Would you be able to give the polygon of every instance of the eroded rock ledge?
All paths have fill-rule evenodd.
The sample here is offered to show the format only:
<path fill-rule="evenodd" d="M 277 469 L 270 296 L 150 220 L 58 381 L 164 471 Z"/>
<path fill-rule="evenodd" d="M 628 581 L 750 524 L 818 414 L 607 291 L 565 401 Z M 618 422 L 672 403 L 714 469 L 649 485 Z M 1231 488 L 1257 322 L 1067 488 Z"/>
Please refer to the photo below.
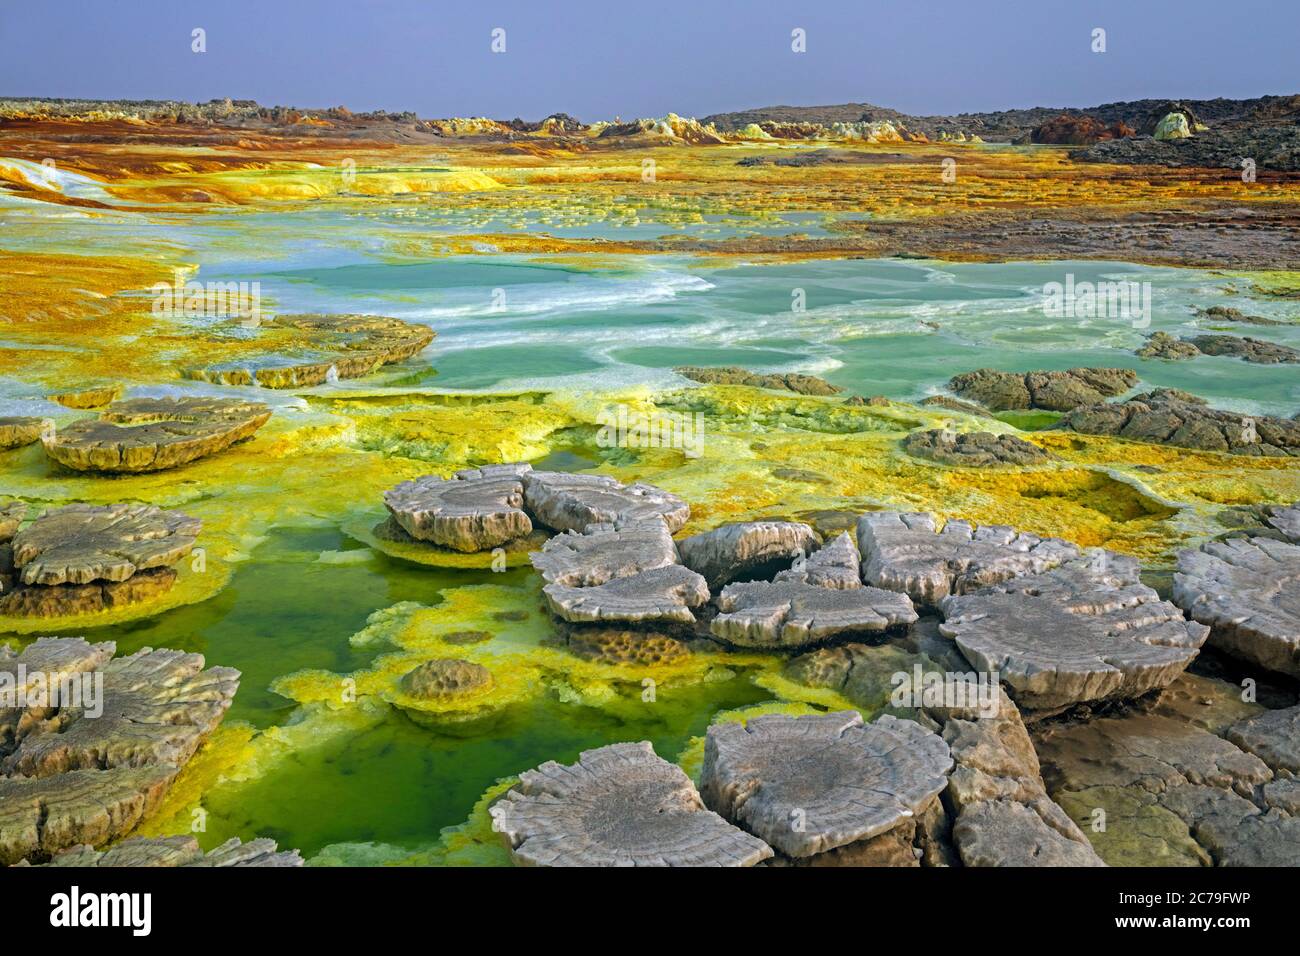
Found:
<path fill-rule="evenodd" d="M 178 773 L 222 719 L 237 690 L 240 672 L 220 666 L 206 669 L 202 655 L 146 648 L 127 657 L 113 658 L 113 643 L 91 644 L 79 638 L 41 638 L 16 655 L 0 647 L 0 669 L 4 685 L 14 691 L 13 706 L 0 709 L 0 863 L 43 862 L 62 850 L 85 844 L 98 847 L 127 835 L 157 807 Z M 57 697 L 47 690 L 58 686 Z"/>
<path fill-rule="evenodd" d="M 175 836 L 162 838 L 129 838 L 104 851 L 98 851 L 88 845 L 81 845 L 61 852 L 42 866 L 83 868 L 158 867 L 300 867 L 305 863 L 297 850 L 279 851 L 274 840 L 257 838 L 246 843 L 235 837 L 205 853 L 192 836 Z"/>
<path fill-rule="evenodd" d="M 269 420 L 272 411 L 263 403 L 211 398 L 143 398 L 113 403 L 96 418 L 79 419 L 42 439 L 47 456 L 61 465 L 79 471 L 143 473 L 173 468 L 217 453 L 251 436 Z"/>
<path fill-rule="evenodd" d="M 382 316 L 348 314 L 301 314 L 281 316 L 259 323 L 260 334 L 284 343 L 282 350 L 248 360 L 182 370 L 186 378 L 226 385 L 255 385 L 276 389 L 317 386 L 331 380 L 360 377 L 417 354 L 431 343 L 436 334 L 429 327 Z M 236 334 L 239 326 L 235 325 L 228 330 Z"/>
<path fill-rule="evenodd" d="M 108 608 L 147 601 L 170 590 L 178 576 L 171 566 L 191 553 L 202 525 L 196 518 L 150 506 L 122 504 L 102 506 L 77 504 L 49 510 L 13 535 L 8 544 L 0 534 L 0 615 L 51 617 L 93 613 Z M 6 525 L 22 514 L 11 510 Z"/>
<path fill-rule="evenodd" d="M 1173 601 L 1195 620 L 1211 627 L 1209 644 L 1266 669 L 1300 678 L 1300 544 L 1259 535 L 1209 542 L 1196 549 L 1180 551 L 1173 586 Z M 1295 531 L 1294 509 L 1286 509 L 1268 520 L 1286 537 Z"/>

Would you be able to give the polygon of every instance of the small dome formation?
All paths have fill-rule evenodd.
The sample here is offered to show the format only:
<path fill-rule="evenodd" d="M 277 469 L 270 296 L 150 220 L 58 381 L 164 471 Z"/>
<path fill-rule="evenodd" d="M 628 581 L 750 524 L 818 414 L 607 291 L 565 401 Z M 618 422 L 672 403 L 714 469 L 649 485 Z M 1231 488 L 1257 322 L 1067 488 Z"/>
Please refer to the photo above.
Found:
<path fill-rule="evenodd" d="M 21 617 L 59 617 L 89 614 L 157 598 L 172 588 L 178 576 L 172 566 L 191 553 L 202 525 L 198 519 L 151 506 L 120 504 L 102 506 L 75 504 L 47 511 L 20 530 L 27 506 L 12 502 L 0 508 L 0 614 Z"/>
<path fill-rule="evenodd" d="M 76 471 L 142 473 L 174 468 L 223 451 L 235 443 L 250 437 L 268 421 L 272 411 L 263 403 L 201 397 L 132 399 L 111 404 L 96 418 L 81 419 L 41 437 L 48 457 L 59 464 Z"/>
<path fill-rule="evenodd" d="M 442 700 L 466 696 L 490 689 L 494 684 L 490 670 L 480 664 L 458 659 L 436 659 L 421 664 L 404 675 L 399 684 L 402 693 L 419 700 Z"/>

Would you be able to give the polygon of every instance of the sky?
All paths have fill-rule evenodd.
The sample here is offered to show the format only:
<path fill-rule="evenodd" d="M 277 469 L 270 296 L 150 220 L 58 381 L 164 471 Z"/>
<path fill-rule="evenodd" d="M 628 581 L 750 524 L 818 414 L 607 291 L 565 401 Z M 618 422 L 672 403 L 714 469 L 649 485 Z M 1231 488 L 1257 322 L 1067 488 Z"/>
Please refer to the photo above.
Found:
<path fill-rule="evenodd" d="M 844 0 L 836 2 L 759 0 L 531 0 L 524 2 L 394 0 L 0 0 L 0 95 L 109 99 L 254 99 L 265 105 L 413 111 L 424 117 L 471 116 L 536 119 L 563 110 L 585 121 L 677 114 L 695 116 L 761 106 L 868 102 L 914 114 L 936 115 L 1036 106 L 1081 106 L 1143 98 L 1236 98 L 1300 92 L 1300 11 L 1297 0 Z M 804 30 L 806 52 L 793 52 L 792 30 Z M 193 52 L 193 30 L 205 31 L 206 52 Z M 1105 30 L 1105 52 L 1092 51 L 1096 28 Z M 504 30 L 504 52 L 493 52 L 493 30 Z"/>

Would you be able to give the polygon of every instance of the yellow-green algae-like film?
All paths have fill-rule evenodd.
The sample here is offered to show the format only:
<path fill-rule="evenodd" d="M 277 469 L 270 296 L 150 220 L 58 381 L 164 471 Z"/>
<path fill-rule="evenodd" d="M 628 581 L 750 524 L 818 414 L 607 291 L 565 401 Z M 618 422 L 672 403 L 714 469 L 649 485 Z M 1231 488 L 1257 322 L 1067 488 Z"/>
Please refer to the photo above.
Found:
<path fill-rule="evenodd" d="M 274 412 L 266 427 L 222 453 L 170 471 L 113 477 L 58 469 L 38 443 L 0 451 L 0 496 L 26 502 L 29 517 L 66 503 L 150 503 L 200 518 L 203 561 L 181 563 L 176 585 L 159 600 L 66 619 L 0 617 L 0 634 L 15 647 L 48 633 L 117 641 L 119 654 L 150 646 L 194 651 L 244 674 L 234 706 L 138 834 L 194 833 L 206 848 L 232 837 L 271 837 L 317 864 L 498 865 L 509 862 L 486 811 L 523 770 L 615 741 L 644 740 L 696 776 L 710 722 L 854 707 L 869 717 L 887 708 L 887 676 L 915 659 L 894 644 L 872 650 L 877 679 L 844 690 L 798 681 L 785 657 L 697 645 L 689 655 L 658 664 L 606 663 L 572 654 L 547 615 L 527 555 L 542 534 L 494 555 L 443 552 L 393 534 L 382 492 L 409 478 L 513 461 L 652 482 L 691 503 L 687 535 L 730 521 L 789 517 L 835 534 L 865 510 L 902 509 L 1006 525 L 1140 557 L 1149 576 L 1169 575 L 1176 552 L 1224 532 L 1253 505 L 1300 500 L 1300 471 L 1291 458 L 1233 456 L 1052 429 L 1058 414 L 1036 410 L 987 417 L 920 403 L 960 370 L 1115 365 L 1138 370 L 1144 386 L 1182 387 L 1247 413 L 1294 414 L 1294 371 L 1204 355 L 1184 364 L 1138 361 L 1143 332 L 1121 325 L 1044 329 L 1030 290 L 1069 271 L 1098 276 L 1122 267 L 1166 294 L 1155 328 L 1193 332 L 1196 305 L 1234 305 L 1284 324 L 1249 330 L 1294 345 L 1295 272 L 1207 272 L 1120 264 L 870 261 L 871 217 L 935 218 L 934 162 L 957 152 L 964 170 L 945 202 L 971 215 L 1030 210 L 1089 217 L 1154 209 L 1193 217 L 1203 203 L 1239 202 L 1261 209 L 1294 199 L 1294 185 L 1072 163 L 1064 150 L 979 149 L 962 144 L 852 145 L 870 161 L 832 166 L 737 165 L 737 159 L 820 147 L 754 143 L 711 148 L 571 149 L 533 140 L 505 148 L 448 138 L 435 165 L 414 148 L 250 136 L 229 148 L 31 144 L 86 181 L 89 203 L 0 169 L 18 199 L 0 242 L 0 414 L 40 415 L 61 427 L 89 414 L 46 397 L 112 383 L 128 394 L 210 394 L 267 400 Z M 425 352 L 360 379 L 280 390 L 214 386 L 184 378 L 196 365 L 254 366 L 295 343 L 274 328 L 242 329 L 227 316 L 159 314 L 153 288 L 182 280 L 258 280 L 267 312 L 374 312 L 430 325 L 439 335 Z M 1041 464 L 993 470 L 944 466 L 908 455 L 901 443 L 910 432 L 936 428 L 1016 435 L 1049 453 Z M 819 374 L 844 390 L 833 397 L 685 381 L 671 369 L 688 363 Z M 611 408 L 632 416 L 686 416 L 701 429 L 700 453 L 601 439 Z M 488 669 L 491 685 L 446 699 L 411 698 L 400 679 L 419 663 L 457 659 Z M 1158 814 L 1122 793 L 1110 801 L 1121 816 L 1159 827 Z M 641 158 L 656 160 L 657 184 L 642 181 Z M 808 292 L 807 312 L 791 311 L 793 288 Z"/>

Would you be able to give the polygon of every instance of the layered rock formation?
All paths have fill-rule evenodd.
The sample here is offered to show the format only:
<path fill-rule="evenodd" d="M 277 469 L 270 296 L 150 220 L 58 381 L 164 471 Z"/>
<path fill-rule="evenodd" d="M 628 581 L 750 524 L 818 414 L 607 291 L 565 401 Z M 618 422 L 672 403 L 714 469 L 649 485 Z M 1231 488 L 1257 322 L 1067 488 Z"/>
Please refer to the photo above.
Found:
<path fill-rule="evenodd" d="M 47 456 L 62 465 L 80 471 L 125 472 L 136 473 L 170 469 L 214 454 L 254 434 L 270 418 L 271 410 L 262 403 L 210 398 L 145 398 L 113 403 L 96 419 L 81 419 L 50 434 L 42 440 Z"/>
<path fill-rule="evenodd" d="M 32 444 L 39 440 L 43 431 L 50 423 L 44 419 L 26 416 L 0 416 L 0 452 Z"/>
<path fill-rule="evenodd" d="M 457 471 L 450 480 L 430 475 L 402 483 L 384 493 L 385 505 L 398 525 L 414 539 L 463 552 L 487 550 L 532 533 L 533 526 L 523 507 L 524 500 L 522 475 L 531 469 L 526 465 L 503 465 Z"/>
<path fill-rule="evenodd" d="M 183 370 L 185 378 L 226 385 L 256 385 L 277 389 L 311 387 L 336 379 L 356 378 L 369 374 L 386 365 L 407 359 L 423 350 L 436 335 L 429 327 L 382 316 L 343 314 L 301 314 L 280 316 L 259 323 L 258 327 L 270 338 L 287 342 L 283 349 L 258 358 Z M 232 335 L 243 326 L 231 326 Z"/>
<path fill-rule="evenodd" d="M 728 584 L 717 598 L 718 615 L 711 621 L 710 630 L 714 636 L 732 645 L 770 649 L 800 648 L 839 637 L 877 633 L 916 622 L 917 616 L 907 595 L 872 587 L 846 588 L 827 587 L 796 580 Z"/>
<path fill-rule="evenodd" d="M 87 868 L 158 867 L 300 867 L 305 863 L 297 850 L 278 851 L 275 841 L 268 839 L 257 839 L 244 843 L 236 837 L 205 853 L 192 836 L 174 836 L 162 838 L 129 838 L 104 851 L 98 851 L 88 845 L 81 845 L 61 852 L 42 866 Z"/>
<path fill-rule="evenodd" d="M 862 556 L 862 579 L 869 585 L 903 592 L 920 605 L 935 605 L 950 594 L 962 594 L 1021 575 L 1041 573 L 1079 556 L 1079 548 L 1061 539 L 1040 537 L 1005 526 L 986 525 L 975 528 L 968 521 L 948 520 L 940 532 L 931 513 L 880 512 L 864 514 L 857 523 L 857 540 Z"/>
<path fill-rule="evenodd" d="M 177 578 L 171 566 L 192 552 L 202 523 L 185 515 L 148 506 L 126 504 L 99 506 L 77 504 L 49 510 L 21 530 L 16 531 L 7 545 L 0 538 L 0 582 L 11 581 L 9 588 L 0 587 L 0 614 L 45 617 L 84 614 L 147 600 L 167 592 Z"/>
<path fill-rule="evenodd" d="M 590 524 L 627 522 L 658 518 L 665 522 L 670 532 L 678 531 L 689 518 L 689 506 L 680 498 L 654 486 L 640 482 L 625 486 L 609 476 L 529 471 L 523 477 L 526 501 L 529 511 L 539 523 L 555 531 L 582 531 Z"/>
<path fill-rule="evenodd" d="M 760 575 L 764 570 L 788 567 L 794 561 L 821 547 L 821 538 L 809 525 L 795 522 L 771 521 L 755 521 L 723 525 L 713 530 L 688 537 L 677 543 L 682 563 L 703 576 L 711 588 L 717 588 L 737 578 Z"/>
<path fill-rule="evenodd" d="M 157 807 L 176 775 L 223 718 L 238 687 L 239 671 L 218 667 L 205 669 L 202 655 L 146 648 L 125 658 L 113 658 L 113 643 L 90 644 L 79 638 L 42 638 L 15 655 L 0 648 L 0 670 L 17 706 L 0 707 L 0 864 L 43 861 L 62 850 L 84 844 L 98 846 L 125 836 Z"/>
<path fill-rule="evenodd" d="M 1173 583 L 1173 601 L 1195 620 L 1211 626 L 1209 644 L 1266 669 L 1300 678 L 1300 544 L 1259 535 L 1208 542 L 1199 548 L 1180 551 Z M 1289 511 L 1272 520 L 1285 536 L 1293 534 L 1294 518 Z"/>
<path fill-rule="evenodd" d="M 680 528 L 689 517 L 689 505 L 678 497 L 646 483 L 625 485 L 608 476 L 534 471 L 525 462 L 458 470 L 449 480 L 431 475 L 404 482 L 384 493 L 385 504 L 399 530 L 410 539 L 463 553 L 473 553 L 522 542 L 539 527 L 561 532 L 581 532 L 593 525 L 630 525 L 649 522 L 660 525 L 670 533 Z"/>
<path fill-rule="evenodd" d="M 1135 698 L 1173 682 L 1196 656 L 1209 631 L 1204 625 L 1186 621 L 1181 611 L 1137 580 L 1136 567 L 1119 566 L 1102 572 L 1080 562 L 1046 572 L 1017 578 L 967 594 L 948 596 L 939 605 L 945 619 L 939 633 L 953 640 L 965 658 L 982 672 L 995 672 L 1020 707 L 1036 710 L 1060 709 L 1078 703 L 1117 698 Z"/>

